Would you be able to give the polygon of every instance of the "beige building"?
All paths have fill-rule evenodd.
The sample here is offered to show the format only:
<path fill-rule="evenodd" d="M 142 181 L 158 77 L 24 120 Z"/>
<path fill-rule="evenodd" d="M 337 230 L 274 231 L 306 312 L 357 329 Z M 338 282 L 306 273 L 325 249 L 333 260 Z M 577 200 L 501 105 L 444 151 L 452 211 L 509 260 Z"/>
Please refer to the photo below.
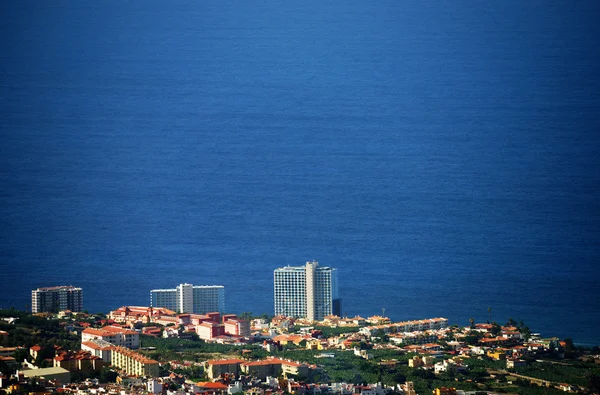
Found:
<path fill-rule="evenodd" d="M 213 380 L 223 374 L 227 373 L 231 373 L 238 377 L 240 373 L 240 365 L 246 361 L 238 359 L 227 359 L 225 360 L 210 360 L 206 362 L 204 367 L 209 379 Z"/>
<path fill-rule="evenodd" d="M 242 373 L 252 375 L 264 380 L 267 376 L 276 377 L 283 374 L 286 377 L 290 376 L 310 378 L 313 373 L 318 370 L 317 366 L 300 363 L 294 361 L 275 358 L 268 358 L 268 359 L 260 361 L 245 362 L 240 365 Z"/>
<path fill-rule="evenodd" d="M 159 373 L 159 363 L 127 348 L 115 346 L 112 351 L 112 365 L 123 370 L 127 375 L 154 377 L 158 377 Z"/>
<path fill-rule="evenodd" d="M 76 372 L 89 373 L 93 371 L 99 371 L 105 364 L 101 357 L 93 355 L 87 351 L 67 352 L 65 351 L 54 357 L 53 362 L 53 366 L 62 368 L 72 372 Z"/>
<path fill-rule="evenodd" d="M 67 370 L 63 368 L 59 367 L 53 367 L 49 368 L 45 368 L 24 370 L 19 371 L 19 373 L 23 373 L 24 376 L 28 378 L 35 378 L 42 379 L 47 381 L 52 380 L 56 380 L 63 384 L 70 384 L 70 379 L 71 373 Z"/>

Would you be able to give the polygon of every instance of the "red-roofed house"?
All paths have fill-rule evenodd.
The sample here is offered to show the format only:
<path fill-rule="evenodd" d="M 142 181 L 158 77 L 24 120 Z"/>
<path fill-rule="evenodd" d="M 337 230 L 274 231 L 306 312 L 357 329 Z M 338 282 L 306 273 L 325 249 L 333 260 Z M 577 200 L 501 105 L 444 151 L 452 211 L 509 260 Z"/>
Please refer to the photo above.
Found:
<path fill-rule="evenodd" d="M 42 349 L 42 347 L 38 345 L 33 345 L 35 346 L 30 347 L 30 353 L 31 357 L 35 360 L 36 359 L 38 354 Z"/>
<path fill-rule="evenodd" d="M 143 334 L 155 337 L 160 337 L 162 334 L 162 329 L 158 327 L 154 326 L 150 327 L 143 327 L 142 330 L 142 334 Z"/>
<path fill-rule="evenodd" d="M 196 393 L 209 394 L 223 394 L 227 393 L 228 387 L 226 384 L 217 382 L 198 382 L 194 389 Z"/>
<path fill-rule="evenodd" d="M 87 328 L 82 331 L 82 343 L 97 339 L 103 340 L 117 346 L 121 346 L 133 349 L 139 348 L 139 333 L 135 331 L 130 330 L 114 326 L 107 326 L 98 329 L 94 328 Z"/>
<path fill-rule="evenodd" d="M 53 358 L 53 366 L 62 368 L 73 372 L 80 371 L 86 373 L 93 371 L 99 371 L 104 365 L 104 361 L 99 357 L 93 355 L 89 352 L 85 351 L 71 352 L 67 352 L 63 351 Z"/>

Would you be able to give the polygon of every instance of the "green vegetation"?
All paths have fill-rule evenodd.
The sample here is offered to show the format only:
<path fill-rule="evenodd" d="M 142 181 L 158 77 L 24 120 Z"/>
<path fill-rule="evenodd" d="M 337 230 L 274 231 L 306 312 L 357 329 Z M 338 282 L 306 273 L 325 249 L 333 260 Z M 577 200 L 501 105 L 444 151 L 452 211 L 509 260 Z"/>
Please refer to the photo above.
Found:
<path fill-rule="evenodd" d="M 340 334 L 354 333 L 358 332 L 360 328 L 358 327 L 338 327 L 334 328 L 325 326 L 315 326 L 314 329 L 316 330 L 320 330 L 325 338 L 327 338 L 342 335 Z"/>
<path fill-rule="evenodd" d="M 36 344 L 46 348 L 56 345 L 66 349 L 79 349 L 80 343 L 79 336 L 71 333 L 64 329 L 59 320 L 54 319 L 50 319 L 34 316 L 28 313 L 12 309 L 0 310 L 0 318 L 9 317 L 19 318 L 12 324 L 0 319 L 0 329 L 9 333 L 8 337 L 5 339 L 0 338 L 0 346 L 21 346 L 28 348 Z"/>
<path fill-rule="evenodd" d="M 516 369 L 515 372 L 522 375 L 560 383 L 566 383 L 583 387 L 587 386 L 593 376 L 600 376 L 600 366 L 588 363 L 571 361 L 573 362 L 563 362 L 557 363 L 547 362 L 543 362 Z"/>
<path fill-rule="evenodd" d="M 140 335 L 140 345 L 142 349 L 151 348 L 155 350 L 140 351 L 151 358 L 159 361 L 182 360 L 199 362 L 209 359 L 233 357 L 241 358 L 243 349 L 251 350 L 253 358 L 264 358 L 268 354 L 262 348 L 254 345 L 244 347 L 212 343 L 207 343 L 202 340 L 196 340 L 172 338 L 157 338 L 145 335 Z"/>

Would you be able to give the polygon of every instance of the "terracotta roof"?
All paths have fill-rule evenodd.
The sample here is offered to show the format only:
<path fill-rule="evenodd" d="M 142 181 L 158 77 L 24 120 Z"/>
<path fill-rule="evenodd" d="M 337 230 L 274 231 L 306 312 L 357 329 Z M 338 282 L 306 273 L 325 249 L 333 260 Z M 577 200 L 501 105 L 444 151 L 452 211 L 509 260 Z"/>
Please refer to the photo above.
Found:
<path fill-rule="evenodd" d="M 211 389 L 228 390 L 228 386 L 225 384 L 217 382 L 199 382 L 198 381 L 197 386 L 204 388 Z"/>
<path fill-rule="evenodd" d="M 277 358 L 276 358 L 265 359 L 267 360 L 248 362 L 244 362 L 243 365 L 248 366 L 258 366 L 273 365 L 282 364 L 280 365 L 294 366 L 298 367 L 304 365 L 302 364 L 297 362 L 279 359 Z"/>
<path fill-rule="evenodd" d="M 118 335 L 133 335 L 137 334 L 137 332 L 123 328 L 110 326 L 106 326 L 98 329 L 96 328 L 87 328 L 82 331 L 82 333 L 88 334 L 96 336 L 106 337 Z"/>
<path fill-rule="evenodd" d="M 242 363 L 246 362 L 244 360 L 236 359 L 225 359 L 223 360 L 211 360 L 207 361 L 208 364 L 213 365 L 220 365 L 231 364 Z"/>
<path fill-rule="evenodd" d="M 213 321 L 205 321 L 201 323 L 198 325 L 208 327 L 212 327 L 220 325 L 222 325 Z"/>
<path fill-rule="evenodd" d="M 125 356 L 135 360 L 141 363 L 148 364 L 158 364 L 158 361 L 148 358 L 147 358 L 143 355 L 126 348 L 118 346 L 113 347 L 113 353 L 118 353 Z"/>
<path fill-rule="evenodd" d="M 111 346 L 102 346 L 96 343 L 91 341 L 86 341 L 88 342 L 83 342 L 81 343 L 82 347 L 84 345 L 92 349 L 97 350 L 109 350 L 113 347 Z"/>

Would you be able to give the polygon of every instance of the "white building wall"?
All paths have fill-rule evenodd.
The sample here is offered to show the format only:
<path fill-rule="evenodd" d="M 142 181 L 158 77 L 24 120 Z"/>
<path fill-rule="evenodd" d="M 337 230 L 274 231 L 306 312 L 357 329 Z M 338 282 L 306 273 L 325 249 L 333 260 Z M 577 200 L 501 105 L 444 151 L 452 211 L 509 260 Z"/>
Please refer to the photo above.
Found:
<path fill-rule="evenodd" d="M 152 379 L 147 382 L 147 391 L 150 393 L 154 394 L 158 394 L 162 393 L 163 389 L 163 384 L 157 380 L 156 379 Z"/>
<path fill-rule="evenodd" d="M 176 288 L 177 292 L 177 312 L 184 313 L 188 313 L 193 312 L 194 303 L 193 292 L 193 286 L 190 284 L 181 284 Z"/>
<path fill-rule="evenodd" d="M 197 325 L 195 328 L 196 332 L 200 339 L 205 340 L 212 340 L 213 338 L 213 332 L 212 327 L 200 325 Z"/>
<path fill-rule="evenodd" d="M 177 312 L 177 289 L 157 289 L 150 291 L 151 295 L 151 307 L 161 307 L 169 309 Z"/>
<path fill-rule="evenodd" d="M 225 313 L 224 286 L 193 286 L 193 301 L 194 305 L 192 313 L 199 314 L 203 314 L 211 312 Z"/>
<path fill-rule="evenodd" d="M 317 261 L 310 261 L 305 266 L 277 268 L 274 272 L 274 285 L 275 315 L 282 315 L 294 317 L 305 318 L 312 320 L 321 320 L 326 316 L 332 314 L 333 304 L 333 299 L 339 299 L 339 294 L 337 276 L 337 270 L 329 267 L 319 267 Z"/>
<path fill-rule="evenodd" d="M 184 313 L 204 314 L 210 312 L 215 312 L 224 313 L 225 309 L 224 290 L 224 286 L 216 285 L 193 286 L 192 284 L 181 284 L 173 289 L 161 289 L 151 290 L 151 307 L 163 307 L 177 312 Z"/>
<path fill-rule="evenodd" d="M 306 317 L 307 313 L 306 300 L 306 294 L 305 285 L 306 287 L 305 271 L 305 267 L 287 267 L 276 269 L 274 272 L 274 287 L 275 315 L 281 315 L 295 317 Z"/>

